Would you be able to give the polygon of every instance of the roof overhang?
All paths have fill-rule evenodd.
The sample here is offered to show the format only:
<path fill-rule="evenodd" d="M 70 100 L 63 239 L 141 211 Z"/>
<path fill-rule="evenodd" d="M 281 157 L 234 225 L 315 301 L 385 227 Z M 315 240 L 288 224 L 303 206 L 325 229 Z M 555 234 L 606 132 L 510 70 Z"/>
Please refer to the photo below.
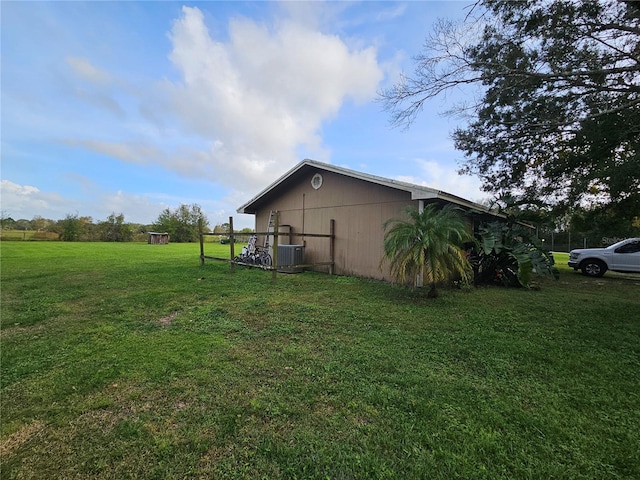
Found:
<path fill-rule="evenodd" d="M 448 193 L 428 187 L 377 176 L 309 159 L 305 159 L 272 183 L 250 200 L 238 208 L 237 212 L 243 214 L 255 214 L 259 209 L 259 205 L 288 182 L 294 180 L 305 170 L 309 168 L 331 172 L 403 191 L 409 192 L 412 200 L 440 200 L 457 205 L 471 211 L 496 216 L 503 216 L 482 205 Z"/>

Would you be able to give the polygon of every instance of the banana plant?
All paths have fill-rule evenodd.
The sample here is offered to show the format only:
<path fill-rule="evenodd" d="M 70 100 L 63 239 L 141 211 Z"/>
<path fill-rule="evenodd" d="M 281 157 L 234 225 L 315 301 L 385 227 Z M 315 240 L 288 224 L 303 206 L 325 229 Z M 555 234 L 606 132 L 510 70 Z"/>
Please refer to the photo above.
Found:
<path fill-rule="evenodd" d="M 480 227 L 477 243 L 477 253 L 471 258 L 474 266 L 476 284 L 481 283 L 496 283 L 508 286 L 517 286 L 530 287 L 533 274 L 553 277 L 557 279 L 559 275 L 558 270 L 554 266 L 553 256 L 535 236 L 532 229 L 513 221 L 505 222 L 489 222 Z"/>

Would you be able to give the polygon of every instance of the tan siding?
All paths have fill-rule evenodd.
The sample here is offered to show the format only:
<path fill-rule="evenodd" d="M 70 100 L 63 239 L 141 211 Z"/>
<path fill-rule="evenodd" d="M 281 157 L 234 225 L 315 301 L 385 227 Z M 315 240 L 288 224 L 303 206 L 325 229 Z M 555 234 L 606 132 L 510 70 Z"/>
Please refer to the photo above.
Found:
<path fill-rule="evenodd" d="M 310 182 L 314 172 L 273 201 L 265 205 L 256 215 L 256 230 L 266 231 L 270 210 L 278 210 L 280 215 L 279 224 L 291 226 L 292 233 L 329 233 L 331 219 L 335 219 L 335 273 L 340 274 L 389 280 L 388 266 L 379 268 L 383 253 L 384 222 L 390 218 L 398 218 L 406 206 L 410 204 L 417 207 L 417 202 L 410 200 L 410 193 L 325 171 L 321 173 L 323 177 L 323 183 L 320 189 L 314 191 Z M 305 260 L 310 263 L 329 261 L 329 239 L 293 236 L 292 242 L 305 244 Z M 328 268 L 318 268 L 326 272 Z"/>

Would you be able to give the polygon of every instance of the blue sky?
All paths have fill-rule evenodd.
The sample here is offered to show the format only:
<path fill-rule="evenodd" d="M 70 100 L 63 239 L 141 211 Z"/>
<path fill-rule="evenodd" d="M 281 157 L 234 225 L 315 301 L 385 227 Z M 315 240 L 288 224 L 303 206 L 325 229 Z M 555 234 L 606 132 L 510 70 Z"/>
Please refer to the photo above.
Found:
<path fill-rule="evenodd" d="M 213 224 L 225 222 L 231 214 L 239 227 L 253 226 L 253 218 L 234 211 L 305 157 L 377 175 L 427 185 L 476 201 L 485 197 L 476 178 L 456 175 L 462 154 L 454 150 L 450 136 L 456 121 L 440 114 L 452 105 L 445 98 L 432 101 L 409 130 L 390 128 L 389 115 L 376 100 L 378 91 L 395 83 L 401 71 L 413 72 L 413 60 L 437 18 L 460 19 L 468 12 L 470 1 L 380 2 L 2 2 L 1 206 L 3 214 L 17 219 L 38 216 L 59 220 L 72 213 L 102 221 L 111 213 L 123 213 L 127 222 L 152 223 L 163 209 L 197 202 Z"/>

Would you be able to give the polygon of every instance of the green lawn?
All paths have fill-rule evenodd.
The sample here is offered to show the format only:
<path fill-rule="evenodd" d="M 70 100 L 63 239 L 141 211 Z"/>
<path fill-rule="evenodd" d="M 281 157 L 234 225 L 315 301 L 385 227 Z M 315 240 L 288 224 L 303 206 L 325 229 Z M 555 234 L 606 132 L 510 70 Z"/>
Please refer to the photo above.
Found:
<path fill-rule="evenodd" d="M 227 264 L 212 262 L 200 267 L 198 244 L 167 245 L 41 242 L 2 242 L 1 246 L 1 478 L 68 479 L 146 479 L 235 478 L 338 479 L 389 478 L 584 479 L 640 478 L 640 276 L 607 273 L 602 279 L 589 279 L 566 268 L 566 258 L 559 254 L 561 280 L 541 282 L 539 290 L 473 289 L 443 290 L 437 299 L 384 283 L 318 274 L 279 275 L 274 285 L 269 272 L 239 268 L 232 275 Z M 206 255 L 227 255 L 228 245 L 206 245 Z"/>

